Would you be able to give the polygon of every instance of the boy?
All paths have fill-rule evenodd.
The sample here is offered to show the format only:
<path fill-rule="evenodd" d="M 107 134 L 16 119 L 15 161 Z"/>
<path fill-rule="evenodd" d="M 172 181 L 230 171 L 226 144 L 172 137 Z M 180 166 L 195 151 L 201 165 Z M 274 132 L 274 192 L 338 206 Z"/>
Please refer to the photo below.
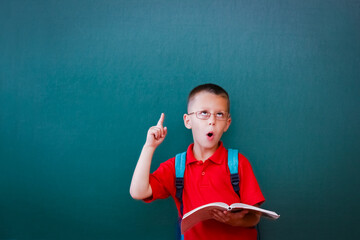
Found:
<path fill-rule="evenodd" d="M 230 179 L 230 174 L 227 164 L 227 151 L 220 140 L 223 133 L 227 131 L 231 123 L 229 97 L 226 91 L 219 86 L 212 84 L 205 84 L 196 87 L 190 93 L 188 99 L 188 113 L 183 116 L 185 127 L 192 130 L 194 143 L 188 147 L 186 157 L 186 168 L 184 176 L 183 203 L 183 210 L 184 214 L 202 205 L 213 202 L 224 202 L 230 204 L 237 202 L 258 206 L 265 200 L 262 194 L 249 162 L 243 155 L 239 154 L 238 158 L 240 183 L 240 190 L 238 194 L 233 189 Z M 151 127 L 148 132 L 146 142 L 143 148 L 136 167 L 134 173 L 130 188 L 130 194 L 135 199 L 141 199 L 148 202 L 173 196 L 180 216 L 180 204 L 176 197 L 174 157 L 168 160 L 160 165 L 154 173 L 150 174 L 150 167 L 153 154 L 155 150 L 163 141 L 167 134 L 167 128 L 163 126 L 164 114 L 162 114 L 156 126 Z M 217 211 L 213 211 L 213 219 L 201 222 L 186 232 L 184 236 L 186 240 L 195 239 L 248 239 L 256 240 L 257 232 L 254 226 L 261 220 L 259 215 L 244 210 L 236 213 Z"/>

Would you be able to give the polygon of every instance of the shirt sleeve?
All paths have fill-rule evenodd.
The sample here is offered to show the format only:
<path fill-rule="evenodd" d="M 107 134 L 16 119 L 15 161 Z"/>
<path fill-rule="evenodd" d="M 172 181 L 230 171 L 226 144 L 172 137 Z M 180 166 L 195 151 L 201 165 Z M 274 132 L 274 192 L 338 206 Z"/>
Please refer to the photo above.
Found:
<path fill-rule="evenodd" d="M 161 163 L 159 167 L 154 172 L 150 174 L 149 181 L 150 184 L 152 189 L 152 196 L 143 200 L 145 202 L 151 202 L 157 199 L 163 199 L 169 197 L 170 195 L 174 196 L 176 191 L 175 188 L 175 158 L 171 158 L 165 162 Z"/>
<path fill-rule="evenodd" d="M 243 155 L 239 154 L 239 162 L 240 192 L 241 202 L 245 203 L 250 205 L 261 204 L 265 201 L 265 199 L 261 191 L 260 187 L 252 169 L 250 163 Z"/>

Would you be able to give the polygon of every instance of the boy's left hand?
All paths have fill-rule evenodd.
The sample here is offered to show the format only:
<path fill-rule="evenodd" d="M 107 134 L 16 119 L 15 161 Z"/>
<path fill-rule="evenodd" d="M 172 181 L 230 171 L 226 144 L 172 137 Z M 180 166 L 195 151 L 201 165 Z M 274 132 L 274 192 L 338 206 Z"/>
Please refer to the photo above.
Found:
<path fill-rule="evenodd" d="M 242 221 L 245 216 L 249 211 L 248 210 L 244 210 L 237 212 L 222 211 L 215 209 L 213 211 L 213 218 L 218 221 L 224 223 L 228 224 L 232 226 L 239 226 L 240 222 L 242 222 Z"/>
<path fill-rule="evenodd" d="M 219 211 L 221 210 L 214 209 L 213 212 L 213 218 L 218 221 L 224 223 L 228 224 L 232 226 L 244 226 L 249 224 L 245 218 L 245 217 L 249 212 L 248 210 L 244 210 L 237 212 Z M 253 214 L 251 213 L 250 213 L 251 215 Z M 251 222 L 250 225 L 252 225 Z M 255 224 L 256 225 L 257 221 Z"/>

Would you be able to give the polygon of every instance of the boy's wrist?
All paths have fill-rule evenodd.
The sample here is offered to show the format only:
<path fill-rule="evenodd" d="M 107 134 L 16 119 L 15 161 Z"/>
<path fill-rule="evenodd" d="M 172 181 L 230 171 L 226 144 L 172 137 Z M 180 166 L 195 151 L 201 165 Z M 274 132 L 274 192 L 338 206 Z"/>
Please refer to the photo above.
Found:
<path fill-rule="evenodd" d="M 150 145 L 146 143 L 145 143 L 143 147 L 143 150 L 155 151 L 157 147 L 152 145 Z"/>

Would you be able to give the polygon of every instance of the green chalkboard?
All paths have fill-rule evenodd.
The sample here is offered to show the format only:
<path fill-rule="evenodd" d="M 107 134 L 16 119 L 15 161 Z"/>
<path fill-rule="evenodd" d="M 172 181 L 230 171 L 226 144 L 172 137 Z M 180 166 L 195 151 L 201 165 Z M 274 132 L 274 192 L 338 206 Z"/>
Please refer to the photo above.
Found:
<path fill-rule="evenodd" d="M 261 225 L 261 239 L 273 240 L 304 239 L 354 239 L 360 235 L 358 224 L 360 194 L 356 191 L 360 185 L 359 173 L 360 137 L 360 2 L 356 0 L 255 1 L 245 0 L 198 0 L 170 1 L 122 0 L 36 1 L 13 0 L 0 2 L 0 240 L 51 239 L 172 239 L 175 233 L 176 209 L 171 199 L 162 200 L 149 204 L 133 200 L 129 193 L 130 180 L 149 127 L 155 124 L 162 111 L 166 114 L 165 124 L 168 128 L 168 137 L 155 153 L 152 171 L 162 162 L 182 151 L 192 142 L 191 132 L 184 127 L 182 117 L 186 110 L 186 96 L 195 85 L 209 82 L 219 84 L 230 93 L 233 123 L 223 138 L 226 147 L 238 148 L 250 161 L 266 198 L 265 207 L 281 214 L 279 221 L 262 220 Z"/>

